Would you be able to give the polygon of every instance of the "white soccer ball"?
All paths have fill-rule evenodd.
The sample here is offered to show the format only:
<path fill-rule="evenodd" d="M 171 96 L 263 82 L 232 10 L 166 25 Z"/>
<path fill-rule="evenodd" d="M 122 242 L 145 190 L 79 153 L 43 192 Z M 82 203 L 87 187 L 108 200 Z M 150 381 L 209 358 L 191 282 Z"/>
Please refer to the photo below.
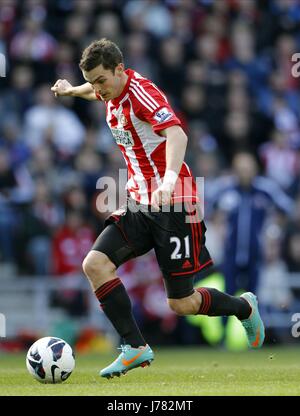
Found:
<path fill-rule="evenodd" d="M 38 340 L 29 348 L 26 359 L 26 365 L 29 372 L 35 379 L 42 383 L 60 383 L 66 380 L 74 370 L 75 364 L 74 354 L 72 349 L 68 343 L 62 339 L 55 337 L 45 337 Z"/>

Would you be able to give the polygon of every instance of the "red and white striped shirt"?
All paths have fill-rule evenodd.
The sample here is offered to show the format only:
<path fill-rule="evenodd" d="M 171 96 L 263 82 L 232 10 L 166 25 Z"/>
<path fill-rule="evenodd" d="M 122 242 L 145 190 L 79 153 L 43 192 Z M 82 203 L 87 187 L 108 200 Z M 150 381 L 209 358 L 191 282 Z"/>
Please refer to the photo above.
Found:
<path fill-rule="evenodd" d="M 152 192 L 162 183 L 166 168 L 166 138 L 160 135 L 160 131 L 174 125 L 182 125 L 170 106 L 165 95 L 150 81 L 131 69 L 127 69 L 128 80 L 120 96 L 106 103 L 106 121 L 124 157 L 128 170 L 128 176 L 127 189 L 133 199 L 142 204 L 150 205 Z M 183 162 L 175 188 L 173 202 L 192 201 L 198 201 L 195 181 L 187 164 Z"/>

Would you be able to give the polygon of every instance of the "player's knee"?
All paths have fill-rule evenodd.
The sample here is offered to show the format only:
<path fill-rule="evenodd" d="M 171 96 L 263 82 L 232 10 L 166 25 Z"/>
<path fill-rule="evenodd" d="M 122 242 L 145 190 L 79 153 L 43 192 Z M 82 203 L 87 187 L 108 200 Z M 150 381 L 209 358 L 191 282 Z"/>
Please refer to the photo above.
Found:
<path fill-rule="evenodd" d="M 84 260 L 82 264 L 82 268 L 86 276 L 90 279 L 98 279 L 107 277 L 115 271 L 116 267 L 104 253 L 94 251 L 90 251 Z"/>
<path fill-rule="evenodd" d="M 168 303 L 171 310 L 175 312 L 178 315 L 182 316 L 195 314 L 198 312 L 200 304 L 199 302 L 199 298 L 193 294 L 193 295 L 184 298 L 178 299 L 168 299 Z"/>
<path fill-rule="evenodd" d="M 182 316 L 190 314 L 190 305 L 183 299 L 168 299 L 168 302 L 169 306 L 173 312 L 175 312 L 177 315 Z"/>

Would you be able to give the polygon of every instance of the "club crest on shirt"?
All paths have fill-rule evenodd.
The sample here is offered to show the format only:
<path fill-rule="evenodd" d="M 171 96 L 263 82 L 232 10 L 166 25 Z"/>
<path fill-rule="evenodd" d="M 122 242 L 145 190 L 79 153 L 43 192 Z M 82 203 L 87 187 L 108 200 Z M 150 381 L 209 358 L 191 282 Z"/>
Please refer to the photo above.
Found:
<path fill-rule="evenodd" d="M 171 118 L 172 118 L 173 114 L 165 107 L 163 107 L 154 114 L 154 119 L 159 123 L 165 122 Z"/>
<path fill-rule="evenodd" d="M 134 145 L 134 141 L 132 135 L 130 131 L 116 128 L 111 128 L 111 131 L 113 136 L 116 141 L 117 144 L 127 147 L 129 146 L 133 146 Z"/>
<path fill-rule="evenodd" d="M 124 114 L 121 114 L 118 120 L 120 125 L 124 127 L 128 123 L 126 118 Z"/>
<path fill-rule="evenodd" d="M 118 122 L 118 128 L 121 128 L 127 125 L 128 122 L 125 116 L 122 112 L 122 107 L 121 105 L 118 109 L 114 109 L 112 110 L 112 114 L 117 118 Z"/>

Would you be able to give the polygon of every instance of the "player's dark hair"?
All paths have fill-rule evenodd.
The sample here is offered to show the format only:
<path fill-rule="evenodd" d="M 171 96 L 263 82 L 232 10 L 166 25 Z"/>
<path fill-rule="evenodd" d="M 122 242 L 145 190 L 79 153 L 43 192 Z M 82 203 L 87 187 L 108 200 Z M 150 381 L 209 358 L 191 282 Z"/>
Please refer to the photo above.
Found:
<path fill-rule="evenodd" d="M 122 53 L 117 45 L 113 42 L 103 37 L 102 39 L 94 41 L 87 47 L 83 51 L 79 66 L 82 70 L 89 71 L 100 65 L 102 65 L 104 69 L 108 70 L 109 69 L 114 73 L 115 68 L 119 63 L 123 63 L 123 57 Z"/>

